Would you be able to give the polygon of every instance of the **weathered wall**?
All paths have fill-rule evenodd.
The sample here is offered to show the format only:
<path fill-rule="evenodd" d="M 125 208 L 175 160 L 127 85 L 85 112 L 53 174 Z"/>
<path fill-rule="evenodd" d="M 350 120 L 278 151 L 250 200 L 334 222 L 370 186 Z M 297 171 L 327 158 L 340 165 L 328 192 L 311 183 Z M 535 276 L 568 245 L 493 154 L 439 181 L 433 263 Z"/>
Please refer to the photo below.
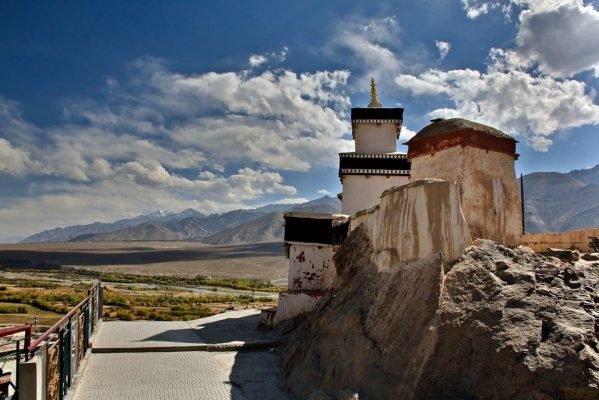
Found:
<path fill-rule="evenodd" d="M 284 321 L 297 317 L 311 311 L 326 292 L 323 291 L 284 291 L 279 294 L 277 305 L 277 309 L 272 324 L 277 325 Z"/>
<path fill-rule="evenodd" d="M 548 248 L 560 248 L 564 249 L 575 248 L 581 251 L 591 251 L 589 244 L 590 240 L 589 237 L 599 237 L 599 228 L 593 228 L 589 229 L 585 229 L 558 233 L 549 233 L 527 234 L 522 237 L 525 245 L 536 251 L 542 251 Z"/>
<path fill-rule="evenodd" d="M 454 182 L 428 179 L 411 182 L 410 184 L 388 190 L 382 194 L 379 205 L 355 215 L 350 222 L 350 231 L 361 224 L 365 225 L 374 248 L 373 261 L 380 270 L 387 269 L 398 263 L 413 259 L 427 258 L 434 254 L 441 252 L 448 263 L 455 260 L 472 241 L 468 228 L 461 209 L 458 188 Z"/>
<path fill-rule="evenodd" d="M 289 264 L 288 287 L 291 290 L 322 290 L 330 288 L 335 276 L 335 269 L 333 261 L 334 250 L 334 246 L 329 245 L 299 244 L 294 243 L 290 245 L 289 252 Z"/>
<path fill-rule="evenodd" d="M 396 143 L 397 139 L 397 136 L 395 124 L 391 123 L 371 124 L 365 124 L 359 123 L 354 127 L 355 151 L 361 153 L 388 153 L 397 151 Z"/>
<path fill-rule="evenodd" d="M 427 178 L 436 178 L 455 181 L 460 188 L 460 198 L 464 214 L 473 238 L 481 238 L 490 239 L 511 246 L 522 244 L 522 231 L 520 193 L 515 174 L 513 156 L 501 152 L 489 151 L 473 147 L 456 146 L 442 150 L 432 155 L 423 155 L 411 159 L 411 179 L 415 180 Z"/>
<path fill-rule="evenodd" d="M 409 177 L 405 176 L 396 176 L 374 175 L 365 176 L 363 175 L 347 175 L 343 177 L 343 191 L 342 214 L 352 215 L 357 212 L 368 208 L 378 204 L 379 198 L 384 191 L 392 187 L 399 186 L 409 183 Z"/>

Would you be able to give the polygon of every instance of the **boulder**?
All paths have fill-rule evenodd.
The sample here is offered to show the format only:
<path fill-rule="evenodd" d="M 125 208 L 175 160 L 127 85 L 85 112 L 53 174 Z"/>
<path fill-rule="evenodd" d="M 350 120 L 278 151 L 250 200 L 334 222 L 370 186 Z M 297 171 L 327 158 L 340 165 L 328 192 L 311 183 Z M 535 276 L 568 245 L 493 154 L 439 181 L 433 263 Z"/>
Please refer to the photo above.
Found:
<path fill-rule="evenodd" d="M 365 226 L 354 229 L 335 258 L 338 270 L 345 274 L 343 283 L 336 291 L 325 296 L 292 335 L 284 351 L 283 365 L 286 373 L 288 387 L 298 398 L 309 398 L 312 393 L 356 393 L 360 398 L 420 400 L 431 399 L 599 399 L 599 270 L 591 264 L 577 263 L 573 265 L 559 258 L 533 253 L 524 247 L 511 249 L 487 240 L 479 240 L 465 250 L 455 263 L 444 262 L 441 252 L 425 258 L 398 263 L 382 271 L 373 262 L 373 249 Z"/>
<path fill-rule="evenodd" d="M 599 261 L 599 253 L 584 253 L 581 255 L 581 259 L 587 261 Z"/>
<path fill-rule="evenodd" d="M 552 256 L 567 262 L 574 263 L 580 259 L 580 253 L 576 250 L 562 249 L 552 248 L 548 248 L 541 253 L 548 256 Z"/>

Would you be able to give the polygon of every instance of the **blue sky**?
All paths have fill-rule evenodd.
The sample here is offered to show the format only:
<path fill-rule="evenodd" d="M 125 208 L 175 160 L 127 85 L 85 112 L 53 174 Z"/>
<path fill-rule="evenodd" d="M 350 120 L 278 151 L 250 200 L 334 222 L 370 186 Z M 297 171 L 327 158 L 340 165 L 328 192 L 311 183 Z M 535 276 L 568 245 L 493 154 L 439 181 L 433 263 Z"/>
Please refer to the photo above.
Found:
<path fill-rule="evenodd" d="M 36 2 L 32 1 L 2 2 L 0 10 L 0 241 L 14 240 L 46 228 L 129 217 L 159 209 L 178 211 L 190 207 L 210 213 L 274 202 L 297 202 L 339 192 L 336 153 L 353 149 L 347 120 L 350 107 L 367 105 L 370 76 L 375 76 L 383 105 L 405 107 L 403 141 L 435 117 L 459 116 L 496 126 L 519 139 L 517 172 L 566 171 L 599 165 L 597 129 L 599 110 L 596 94 L 599 84 L 599 6 L 596 1 L 511 0 L 333 1 L 172 1 Z"/>

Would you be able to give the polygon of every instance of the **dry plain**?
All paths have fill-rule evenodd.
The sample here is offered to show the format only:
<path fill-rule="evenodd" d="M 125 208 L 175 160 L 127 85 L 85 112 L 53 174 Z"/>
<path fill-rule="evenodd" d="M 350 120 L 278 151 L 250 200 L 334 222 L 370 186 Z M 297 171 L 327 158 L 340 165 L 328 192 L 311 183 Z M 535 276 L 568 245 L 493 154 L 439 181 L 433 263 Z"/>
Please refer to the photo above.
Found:
<path fill-rule="evenodd" d="M 41 325 L 52 325 L 65 311 L 79 302 L 94 276 L 73 271 L 59 271 L 58 267 L 70 267 L 103 273 L 131 274 L 131 279 L 119 275 L 127 284 L 105 282 L 105 317 L 121 319 L 185 319 L 196 318 L 230 309 L 258 308 L 273 306 L 277 291 L 275 287 L 265 288 L 258 282 L 258 286 L 244 289 L 237 286 L 223 287 L 223 279 L 233 279 L 237 285 L 246 285 L 249 280 L 260 282 L 268 281 L 278 287 L 287 286 L 287 259 L 283 256 L 282 243 L 263 243 L 228 246 L 183 242 L 122 242 L 118 243 L 68 243 L 6 244 L 0 245 L 0 300 L 0 324 L 33 322 L 33 316 L 39 316 Z M 212 278 L 199 283 L 192 278 L 199 275 Z M 23 307 L 20 314 L 10 310 L 16 307 Z"/>
<path fill-rule="evenodd" d="M 191 242 L 113 242 L 109 243 L 45 243 L 23 244 L 0 244 L 0 268 L 46 268 L 60 266 L 74 267 L 102 272 L 115 272 L 142 275 L 199 275 L 223 278 L 254 279 L 269 281 L 276 285 L 285 285 L 287 280 L 287 270 L 288 262 L 283 256 L 283 246 L 281 242 L 232 245 L 209 245 Z"/>

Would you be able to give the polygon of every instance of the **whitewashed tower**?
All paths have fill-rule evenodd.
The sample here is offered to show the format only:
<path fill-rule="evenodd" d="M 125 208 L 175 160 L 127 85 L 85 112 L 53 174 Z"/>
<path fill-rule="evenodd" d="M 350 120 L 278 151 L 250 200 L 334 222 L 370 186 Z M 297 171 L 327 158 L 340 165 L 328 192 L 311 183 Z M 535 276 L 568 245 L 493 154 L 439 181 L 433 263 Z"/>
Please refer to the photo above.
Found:
<path fill-rule="evenodd" d="M 352 108 L 351 113 L 352 133 L 355 144 L 355 152 L 339 154 L 340 162 L 339 175 L 343 188 L 341 196 L 342 204 L 342 213 L 352 215 L 358 211 L 376 205 L 383 191 L 392 187 L 408 184 L 410 174 L 410 165 L 405 154 L 397 152 L 396 142 L 399 138 L 403 120 L 403 108 L 385 108 L 379 101 L 375 81 L 371 79 L 371 101 L 367 108 Z"/>

